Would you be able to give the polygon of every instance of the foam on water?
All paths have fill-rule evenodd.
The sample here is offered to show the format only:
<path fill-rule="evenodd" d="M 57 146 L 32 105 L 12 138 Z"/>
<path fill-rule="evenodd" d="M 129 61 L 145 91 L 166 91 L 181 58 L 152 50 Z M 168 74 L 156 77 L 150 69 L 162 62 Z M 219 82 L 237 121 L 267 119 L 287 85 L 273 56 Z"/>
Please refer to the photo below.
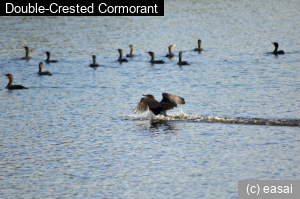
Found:
<path fill-rule="evenodd" d="M 275 119 L 253 118 L 231 117 L 208 116 L 188 115 L 181 109 L 178 113 L 169 114 L 166 116 L 162 115 L 158 115 L 154 116 L 153 112 L 148 111 L 140 115 L 128 115 L 127 114 L 126 119 L 137 120 L 147 120 L 158 121 L 162 120 L 167 121 L 181 121 L 198 122 L 219 123 L 237 124 L 258 125 L 263 125 L 284 126 L 300 126 L 300 119 Z"/>

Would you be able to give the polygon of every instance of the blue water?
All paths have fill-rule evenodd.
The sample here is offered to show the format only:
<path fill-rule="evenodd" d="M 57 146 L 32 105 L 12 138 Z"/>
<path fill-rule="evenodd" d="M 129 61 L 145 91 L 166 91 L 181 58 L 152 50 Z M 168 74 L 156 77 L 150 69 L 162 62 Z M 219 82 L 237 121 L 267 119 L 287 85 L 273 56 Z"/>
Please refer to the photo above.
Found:
<path fill-rule="evenodd" d="M 238 180 L 252 179 L 269 180 L 300 180 L 299 158 L 300 82 L 299 1 L 211 1 L 207 2 L 191 1 L 169 1 L 165 0 L 165 17 L 0 17 L 0 72 L 14 74 L 14 83 L 24 85 L 30 89 L 9 91 L 5 87 L 9 81 L 4 75 L 0 79 L 0 188 L 0 197 L 5 198 L 216 198 L 238 198 Z M 148 112 L 136 116 L 133 111 L 143 94 L 152 94 L 160 101 L 163 91 L 185 97 L 186 104 L 168 112 L 169 116 L 150 118 Z M 44 64 L 44 70 L 52 72 L 52 76 L 38 76 L 38 63 L 46 59 L 45 51 L 50 51 L 57 63 Z M 129 53 L 129 44 L 134 45 L 134 57 L 126 63 L 119 64 L 117 48 L 122 48 L 125 54 Z M 154 51 L 157 59 L 162 59 L 167 63 L 160 65 L 149 64 L 150 56 L 144 51 Z M 164 57 L 170 44 L 177 44 L 173 51 L 177 55 L 171 59 Z M 279 48 L 287 53 L 276 56 L 272 54 L 274 41 L 279 42 Z M 189 62 L 190 66 L 177 66 L 179 50 L 183 52 L 183 60 Z M 25 55 L 24 45 L 29 46 L 31 59 L 27 61 L 19 59 Z M 97 55 L 98 69 L 89 67 L 93 54 Z M 202 53 L 194 52 L 198 39 L 202 39 Z"/>

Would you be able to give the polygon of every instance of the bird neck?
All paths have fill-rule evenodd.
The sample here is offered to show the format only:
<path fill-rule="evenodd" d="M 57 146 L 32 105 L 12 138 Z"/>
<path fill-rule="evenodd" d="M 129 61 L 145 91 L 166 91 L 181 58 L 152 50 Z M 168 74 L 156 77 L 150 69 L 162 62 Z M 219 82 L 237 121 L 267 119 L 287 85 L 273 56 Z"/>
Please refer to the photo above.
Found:
<path fill-rule="evenodd" d="M 123 59 L 122 58 L 122 51 L 119 51 L 119 60 Z"/>
<path fill-rule="evenodd" d="M 41 63 L 39 66 L 39 72 L 42 72 L 42 67 L 43 67 Z"/>
<path fill-rule="evenodd" d="M 25 57 L 29 57 L 29 49 L 27 48 L 25 49 L 26 51 Z"/>
<path fill-rule="evenodd" d="M 50 54 L 47 54 L 47 58 L 46 61 L 49 61 L 50 59 Z"/>
<path fill-rule="evenodd" d="M 182 53 L 180 53 L 179 56 L 179 62 L 182 62 Z"/>
<path fill-rule="evenodd" d="M 198 47 L 200 50 L 201 46 L 201 41 L 198 41 Z"/>
<path fill-rule="evenodd" d="M 96 56 L 93 56 L 93 64 L 97 63 L 96 62 Z"/>
<path fill-rule="evenodd" d="M 151 58 L 150 62 L 154 61 L 155 56 L 154 55 L 152 52 L 151 55 L 150 53 Z"/>
<path fill-rule="evenodd" d="M 130 55 L 134 54 L 133 53 L 133 47 L 130 47 L 131 51 L 130 49 Z"/>
<path fill-rule="evenodd" d="M 7 87 L 11 86 L 13 81 L 13 77 L 9 77 L 9 84 L 8 82 Z"/>
<path fill-rule="evenodd" d="M 172 47 L 169 47 L 169 54 L 173 54 L 172 49 Z"/>
<path fill-rule="evenodd" d="M 277 52 L 278 48 L 279 47 L 275 45 L 275 49 L 274 52 Z"/>

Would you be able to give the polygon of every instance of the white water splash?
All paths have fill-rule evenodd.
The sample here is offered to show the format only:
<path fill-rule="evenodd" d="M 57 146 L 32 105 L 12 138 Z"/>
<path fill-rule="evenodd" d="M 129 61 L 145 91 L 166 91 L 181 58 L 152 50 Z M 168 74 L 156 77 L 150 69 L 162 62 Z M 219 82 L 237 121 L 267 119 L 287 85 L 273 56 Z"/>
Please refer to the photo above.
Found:
<path fill-rule="evenodd" d="M 252 118 L 230 117 L 207 116 L 190 115 L 186 114 L 182 109 L 178 112 L 177 112 L 170 114 L 166 115 L 168 116 L 161 115 L 157 115 L 155 116 L 152 112 L 148 111 L 142 114 L 138 115 L 128 115 L 127 114 L 126 119 L 137 120 L 152 120 L 157 121 L 161 120 L 170 121 L 181 121 L 200 122 L 217 123 L 238 124 L 259 125 L 266 125 L 287 126 L 300 126 L 300 120 L 298 119 L 274 119 Z"/>

